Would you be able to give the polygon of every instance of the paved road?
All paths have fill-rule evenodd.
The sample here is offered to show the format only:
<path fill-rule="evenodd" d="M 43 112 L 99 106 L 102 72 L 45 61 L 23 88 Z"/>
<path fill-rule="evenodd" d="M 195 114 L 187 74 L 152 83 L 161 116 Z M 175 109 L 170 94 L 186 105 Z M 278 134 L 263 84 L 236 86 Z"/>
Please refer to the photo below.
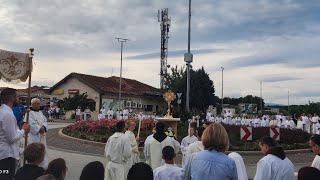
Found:
<path fill-rule="evenodd" d="M 51 160 L 57 158 L 64 158 L 66 161 L 68 168 L 67 177 L 66 175 L 66 180 L 78 180 L 80 176 L 81 172 L 81 171 L 86 164 L 93 161 L 99 161 L 103 163 L 105 166 L 105 161 L 103 157 L 100 155 L 93 155 L 83 154 L 78 152 L 68 151 L 61 149 L 53 148 L 49 148 L 48 151 L 49 160 Z M 253 178 L 256 170 L 256 165 L 252 164 L 246 164 L 247 171 L 249 178 Z M 49 129 L 65 127 L 70 123 L 62 123 L 52 122 L 54 123 L 49 123 Z M 295 163 L 295 171 L 297 172 L 301 167 L 308 166 L 312 163 L 311 162 L 309 163 Z M 180 165 L 178 164 L 181 168 L 181 163 Z"/>

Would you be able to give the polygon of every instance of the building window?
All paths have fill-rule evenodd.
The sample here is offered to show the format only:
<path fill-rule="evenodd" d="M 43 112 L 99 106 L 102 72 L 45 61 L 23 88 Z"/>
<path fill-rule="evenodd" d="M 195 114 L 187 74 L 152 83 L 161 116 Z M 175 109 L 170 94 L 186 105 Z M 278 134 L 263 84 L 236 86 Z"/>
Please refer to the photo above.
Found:
<path fill-rule="evenodd" d="M 91 111 L 95 111 L 96 109 L 96 102 L 92 99 L 88 99 L 88 104 L 89 108 Z"/>

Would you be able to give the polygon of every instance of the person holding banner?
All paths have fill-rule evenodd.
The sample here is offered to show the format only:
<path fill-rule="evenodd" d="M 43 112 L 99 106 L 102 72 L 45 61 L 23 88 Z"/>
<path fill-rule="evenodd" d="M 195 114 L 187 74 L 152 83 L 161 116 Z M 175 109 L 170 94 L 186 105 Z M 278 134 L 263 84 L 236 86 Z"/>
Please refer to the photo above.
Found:
<path fill-rule="evenodd" d="M 20 151 L 19 145 L 21 137 L 22 139 L 24 134 L 30 132 L 30 125 L 26 123 L 23 124 L 21 130 L 19 130 L 15 117 L 12 110 L 13 106 L 17 104 L 17 100 L 18 98 L 16 90 L 11 88 L 7 88 L 2 90 L 1 95 L 1 100 L 2 104 L 0 107 L 0 165 L 0 170 L 9 170 L 8 174 L 0 174 L 0 179 L 4 180 L 9 179 L 13 179 L 16 167 L 16 160 L 20 159 L 19 153 Z"/>
<path fill-rule="evenodd" d="M 33 98 L 31 101 L 31 108 L 29 120 L 31 129 L 28 137 L 29 138 L 28 145 L 32 143 L 40 143 L 44 144 L 45 147 L 47 147 L 46 142 L 46 133 L 48 129 L 47 119 L 46 118 L 40 110 L 40 100 L 37 98 Z M 45 168 L 43 169 L 47 169 L 48 165 L 48 157 L 46 153 L 44 160 L 39 165 L 39 166 Z"/>

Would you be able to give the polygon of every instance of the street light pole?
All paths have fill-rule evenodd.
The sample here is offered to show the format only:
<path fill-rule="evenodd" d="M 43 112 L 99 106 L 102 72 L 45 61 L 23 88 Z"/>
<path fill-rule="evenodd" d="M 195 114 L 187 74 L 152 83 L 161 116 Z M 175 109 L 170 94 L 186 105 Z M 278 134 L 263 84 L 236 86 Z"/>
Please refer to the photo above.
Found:
<path fill-rule="evenodd" d="M 262 100 L 262 81 L 260 81 L 260 102 L 261 116 L 263 113 Z"/>
<path fill-rule="evenodd" d="M 120 41 L 121 47 L 121 58 L 120 73 L 119 88 L 119 94 L 118 107 L 119 111 L 121 108 L 121 96 L 122 80 L 122 59 L 123 47 L 123 43 L 129 40 L 127 39 L 115 37 L 118 41 L 119 43 Z"/>
<path fill-rule="evenodd" d="M 223 85 L 224 87 L 223 80 L 224 80 L 223 77 L 224 67 L 221 67 L 222 73 L 222 89 L 221 102 L 221 106 L 222 110 L 221 108 L 221 114 L 223 111 L 223 102 L 224 94 L 223 93 L 224 89 Z"/>
<path fill-rule="evenodd" d="M 289 110 L 289 105 L 290 105 L 289 101 L 290 97 L 289 90 L 288 91 L 288 117 L 290 115 Z"/>
<path fill-rule="evenodd" d="M 186 62 L 187 68 L 187 82 L 186 99 L 186 109 L 189 113 L 190 109 L 189 105 L 190 99 L 190 69 L 191 63 L 193 60 L 193 56 L 190 52 L 190 48 L 191 30 L 191 0 L 189 0 L 189 13 L 188 30 L 188 53 L 185 53 L 184 56 L 184 61 Z"/>

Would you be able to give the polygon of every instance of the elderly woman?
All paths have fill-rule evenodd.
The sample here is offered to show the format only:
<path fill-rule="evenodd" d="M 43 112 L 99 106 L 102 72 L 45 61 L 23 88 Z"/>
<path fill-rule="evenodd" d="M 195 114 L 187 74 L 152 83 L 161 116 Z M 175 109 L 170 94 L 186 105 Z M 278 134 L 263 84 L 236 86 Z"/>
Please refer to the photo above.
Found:
<path fill-rule="evenodd" d="M 191 156 L 186 164 L 183 169 L 184 175 L 184 179 L 201 180 L 238 180 L 237 174 L 236 163 L 223 152 L 228 150 L 229 146 L 229 142 L 228 135 L 225 129 L 222 125 L 218 124 L 212 124 L 207 127 L 202 136 L 202 141 L 205 150 L 195 154 Z"/>

